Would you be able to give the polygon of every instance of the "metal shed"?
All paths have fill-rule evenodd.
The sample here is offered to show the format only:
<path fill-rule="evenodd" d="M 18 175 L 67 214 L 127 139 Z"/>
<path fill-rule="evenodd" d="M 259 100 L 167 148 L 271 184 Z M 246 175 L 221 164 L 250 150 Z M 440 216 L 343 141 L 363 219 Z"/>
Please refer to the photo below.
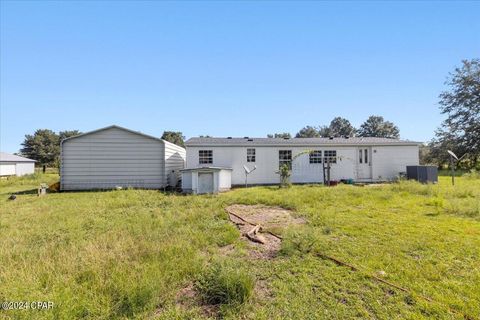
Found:
<path fill-rule="evenodd" d="M 159 189 L 167 187 L 173 171 L 179 178 L 180 170 L 184 168 L 186 154 L 184 148 L 158 138 L 118 126 L 113 125 L 63 140 L 61 144 L 61 190 L 76 190 L 109 189 L 120 187 L 130 187 L 150 189 Z"/>
<path fill-rule="evenodd" d="M 29 174 L 33 174 L 35 170 L 35 160 L 30 159 L 15 155 L 6 153 L 4 152 L 0 152 L 0 176 L 21 176 Z"/>
<path fill-rule="evenodd" d="M 182 189 L 184 193 L 204 194 L 207 193 L 216 193 L 231 190 L 231 177 L 232 169 L 223 167 L 200 167 L 196 168 L 182 169 Z"/>

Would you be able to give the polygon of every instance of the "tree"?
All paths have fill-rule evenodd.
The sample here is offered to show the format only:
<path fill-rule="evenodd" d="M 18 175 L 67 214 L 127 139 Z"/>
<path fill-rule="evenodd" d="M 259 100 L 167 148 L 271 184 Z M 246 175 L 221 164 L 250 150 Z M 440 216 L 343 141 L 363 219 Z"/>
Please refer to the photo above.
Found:
<path fill-rule="evenodd" d="M 358 136 L 363 137 L 374 137 L 393 138 L 398 139 L 400 135 L 399 132 L 399 128 L 389 121 L 385 121 L 382 116 L 376 116 L 372 115 L 362 124 L 357 132 Z"/>
<path fill-rule="evenodd" d="M 26 135 L 23 143 L 22 144 L 23 148 L 19 151 L 22 155 L 37 161 L 37 164 L 43 166 L 43 171 L 45 172 L 47 166 L 59 166 L 60 152 L 60 142 L 64 139 L 73 136 L 81 134 L 81 132 L 77 130 L 70 130 L 62 131 L 58 134 L 51 130 L 47 129 L 37 129 L 33 135 Z"/>
<path fill-rule="evenodd" d="M 296 138 L 309 138 L 320 137 L 320 135 L 318 131 L 315 127 L 311 126 L 307 126 L 303 128 L 296 134 Z"/>
<path fill-rule="evenodd" d="M 60 142 L 67 138 L 79 135 L 82 133 L 78 130 L 67 130 L 65 131 L 60 131 L 58 135 L 59 135 L 59 140 Z"/>
<path fill-rule="evenodd" d="M 318 129 L 319 136 L 322 137 L 330 137 L 331 135 L 331 131 L 329 126 L 327 126 L 323 125 L 325 126 L 320 126 Z"/>
<path fill-rule="evenodd" d="M 161 138 L 162 139 L 168 141 L 182 147 L 184 147 L 184 141 L 185 137 L 183 136 L 182 132 L 166 131 L 165 130 Z"/>
<path fill-rule="evenodd" d="M 29 158 L 37 161 L 39 165 L 44 166 L 44 172 L 45 170 L 45 166 L 50 166 L 55 164 L 59 156 L 60 152 L 59 137 L 54 131 L 47 129 L 37 129 L 33 135 L 25 135 L 25 139 L 22 145 L 23 147 L 20 151 L 21 154 Z"/>
<path fill-rule="evenodd" d="M 350 137 L 355 135 L 355 128 L 351 125 L 350 121 L 344 118 L 340 117 L 335 117 L 331 122 L 329 128 L 329 136 L 339 137 L 343 137 L 346 136 Z"/>
<path fill-rule="evenodd" d="M 286 132 L 282 133 L 268 134 L 267 137 L 269 138 L 280 138 L 289 139 L 291 138 L 291 134 Z"/>
<path fill-rule="evenodd" d="M 459 68 L 456 68 L 447 79 L 446 84 L 450 88 L 441 93 L 439 102 L 441 113 L 447 115 L 440 128 L 436 131 L 436 137 L 431 143 L 435 153 L 441 155 L 446 154 L 447 148 L 452 150 L 459 155 L 468 154 L 465 158 L 469 160 L 470 166 L 474 166 L 480 162 L 480 59 L 474 59 L 472 60 L 462 60 L 463 65 Z M 439 156 L 437 160 L 443 160 Z"/>

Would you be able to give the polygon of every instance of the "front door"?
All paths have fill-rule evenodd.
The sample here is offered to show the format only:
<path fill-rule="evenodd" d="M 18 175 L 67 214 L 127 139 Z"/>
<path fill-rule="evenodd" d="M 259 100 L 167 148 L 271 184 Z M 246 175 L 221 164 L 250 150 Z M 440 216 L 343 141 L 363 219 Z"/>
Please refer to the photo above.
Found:
<path fill-rule="evenodd" d="M 372 179 L 372 169 L 371 152 L 371 148 L 366 147 L 368 148 L 362 147 L 364 148 L 357 148 L 357 180 L 368 180 Z"/>
<path fill-rule="evenodd" d="M 213 193 L 213 172 L 209 172 L 205 173 L 199 172 L 198 175 L 198 188 L 197 192 L 198 194 L 209 193 Z"/>

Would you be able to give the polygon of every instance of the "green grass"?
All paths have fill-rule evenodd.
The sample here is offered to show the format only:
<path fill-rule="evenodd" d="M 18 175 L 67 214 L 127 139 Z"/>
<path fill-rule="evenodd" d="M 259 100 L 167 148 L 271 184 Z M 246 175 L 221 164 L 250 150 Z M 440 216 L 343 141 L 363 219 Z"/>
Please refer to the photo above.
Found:
<path fill-rule="evenodd" d="M 0 301 L 54 301 L 54 308 L 46 311 L 27 310 L 0 311 L 0 318 L 25 319 L 172 319 L 203 318 L 200 309 L 180 307 L 175 302 L 179 290 L 192 283 L 202 284 L 199 288 L 204 297 L 228 296 L 221 315 L 226 318 L 271 319 L 365 319 L 462 319 L 462 312 L 474 318 L 480 318 L 480 179 L 459 177 L 453 188 L 448 177 L 440 177 L 439 185 L 422 185 L 411 182 L 374 187 L 341 186 L 330 188 L 319 186 L 295 186 L 290 188 L 260 187 L 236 190 L 216 196 L 183 196 L 143 190 L 53 193 L 43 197 L 28 193 L 19 195 L 16 201 L 6 200 L 11 193 L 36 189 L 41 182 L 51 183 L 59 178 L 54 174 L 0 181 Z M 223 208 L 232 203 L 277 205 L 295 210 L 308 223 L 282 231 L 284 238 L 279 256 L 272 260 L 251 260 L 237 230 L 228 220 Z M 406 293 L 373 280 L 366 275 L 385 272 L 384 279 L 409 289 L 412 293 Z M 360 273 L 320 258 L 318 254 L 330 255 L 360 268 Z M 251 281 L 261 284 L 268 293 L 251 292 Z M 219 248 L 234 243 L 234 252 L 226 257 Z M 419 295 L 430 297 L 434 302 L 425 301 Z"/>
<path fill-rule="evenodd" d="M 195 286 L 201 297 L 205 303 L 213 305 L 224 304 L 229 305 L 238 306 L 246 302 L 252 294 L 254 286 L 254 281 L 252 277 L 244 267 L 239 265 L 237 261 L 224 260 L 215 262 L 199 275 L 197 280 Z"/>

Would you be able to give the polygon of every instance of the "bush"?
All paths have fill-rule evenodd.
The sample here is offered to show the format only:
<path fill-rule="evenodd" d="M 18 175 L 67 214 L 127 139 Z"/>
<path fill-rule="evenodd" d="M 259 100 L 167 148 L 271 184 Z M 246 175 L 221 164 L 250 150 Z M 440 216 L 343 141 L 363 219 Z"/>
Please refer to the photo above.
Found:
<path fill-rule="evenodd" d="M 320 238 L 316 236 L 313 230 L 309 228 L 306 228 L 302 230 L 296 229 L 291 229 L 287 230 L 283 238 L 280 253 L 285 256 L 301 255 L 313 252 L 315 252 L 319 244 Z M 331 233 L 333 229 L 327 225 L 323 230 L 323 234 L 326 235 Z"/>
<path fill-rule="evenodd" d="M 242 304 L 248 300 L 253 293 L 254 285 L 254 279 L 240 266 L 238 264 L 222 262 L 217 262 L 213 264 L 202 273 L 195 284 L 196 288 L 204 302 L 213 305 L 224 304 L 237 306 Z"/>

